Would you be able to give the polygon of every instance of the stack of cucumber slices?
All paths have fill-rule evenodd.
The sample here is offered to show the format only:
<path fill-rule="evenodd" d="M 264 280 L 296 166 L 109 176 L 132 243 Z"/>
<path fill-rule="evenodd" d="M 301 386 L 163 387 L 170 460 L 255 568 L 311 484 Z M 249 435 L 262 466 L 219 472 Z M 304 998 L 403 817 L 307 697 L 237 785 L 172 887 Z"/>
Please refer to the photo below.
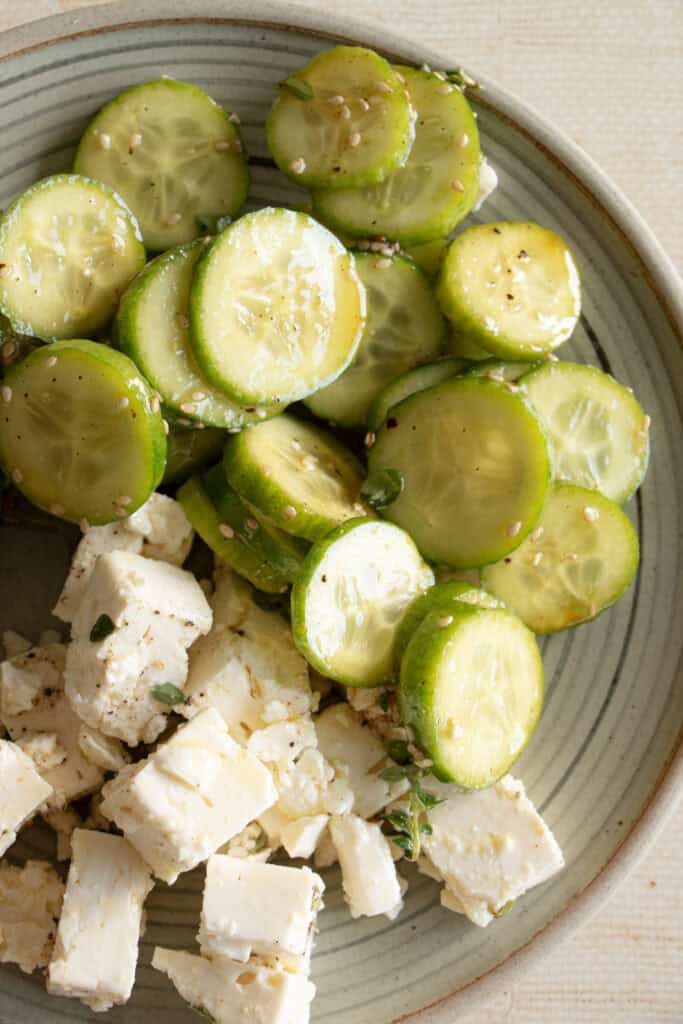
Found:
<path fill-rule="evenodd" d="M 503 776 L 527 744 L 541 713 L 544 671 L 535 637 L 593 619 L 622 595 L 638 570 L 638 536 L 622 507 L 641 484 L 649 457 L 649 421 L 630 390 L 596 368 L 560 361 L 554 351 L 570 337 L 580 315 L 579 275 L 571 250 L 553 230 L 529 222 L 462 224 L 477 202 L 483 161 L 475 119 L 458 74 L 394 66 L 370 50 L 341 46 L 323 52 L 280 84 L 267 123 L 268 145 L 279 170 L 312 193 L 312 213 L 269 207 L 242 214 L 250 176 L 238 120 L 195 86 L 165 79 L 134 86 L 105 105 L 81 139 L 73 170 L 39 181 L 17 198 L 0 219 L 0 462 L 5 478 L 42 510 L 86 527 L 127 518 L 159 485 L 175 492 L 202 541 L 276 606 L 291 591 L 291 624 L 296 643 L 313 667 L 331 681 L 351 687 L 396 686 L 402 722 L 437 777 L 472 789 L 487 786 Z"/>

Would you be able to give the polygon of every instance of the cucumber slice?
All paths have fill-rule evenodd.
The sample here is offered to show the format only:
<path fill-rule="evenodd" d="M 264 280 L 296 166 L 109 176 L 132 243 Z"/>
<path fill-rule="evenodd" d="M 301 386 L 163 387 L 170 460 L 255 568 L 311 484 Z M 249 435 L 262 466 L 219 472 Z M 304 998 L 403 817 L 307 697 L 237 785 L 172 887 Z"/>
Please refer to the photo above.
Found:
<path fill-rule="evenodd" d="M 164 475 L 166 443 L 163 421 L 151 389 L 129 358 L 105 345 L 85 340 L 69 340 L 41 347 L 8 372 L 4 383 L 0 419 L 0 462 L 7 467 L 13 481 L 32 503 L 66 520 L 103 524 L 129 515 L 145 502 Z"/>
<path fill-rule="evenodd" d="M 433 573 L 421 557 L 411 538 L 397 527 L 376 520 L 362 519 L 341 526 L 313 547 L 307 557 L 302 574 L 292 588 L 292 628 L 296 645 L 312 666 L 325 676 L 348 686 L 374 687 L 388 682 L 392 676 L 392 654 L 396 631 L 404 613 L 413 600 L 433 583 Z"/>
<path fill-rule="evenodd" d="M 441 270 L 438 293 L 442 308 L 453 324 L 458 336 L 504 359 L 532 359 L 557 347 L 569 338 L 580 315 L 580 292 L 579 273 L 569 248 L 555 232 L 532 223 L 501 222 L 471 227 L 458 235 L 449 248 Z"/>
<path fill-rule="evenodd" d="M 145 263 L 145 252 L 136 220 L 121 198 L 107 186 L 78 175 L 63 174 L 43 179 L 24 192 L 7 210 L 0 221 L 0 309 L 8 318 L 16 331 L 50 341 L 90 334 L 108 322 L 114 312 L 121 292 Z"/>
<path fill-rule="evenodd" d="M 258 556 L 237 537 L 227 523 L 224 523 L 197 476 L 193 476 L 182 485 L 176 495 L 194 529 L 215 555 L 260 590 L 270 593 L 285 593 L 288 589 L 288 581 Z"/>
<path fill-rule="evenodd" d="M 243 217 L 219 235 L 197 264 L 191 290 L 190 309 L 193 348 L 203 374 L 217 387 L 245 406 L 283 404 L 303 398 L 336 378 L 349 365 L 358 347 L 365 321 L 365 293 L 355 268 L 354 258 L 334 235 L 305 214 L 284 209 L 266 208 Z"/>
<path fill-rule="evenodd" d="M 547 488 L 550 464 L 545 434 L 529 405 L 518 395 L 486 379 L 455 378 L 418 393 L 394 407 L 368 455 L 371 474 L 391 467 L 403 474 L 404 490 L 382 514 L 410 532 L 424 555 L 432 561 L 464 568 L 474 568 L 497 560 L 518 546 L 539 520 Z"/>
<path fill-rule="evenodd" d="M 471 365 L 463 372 L 463 376 L 472 377 L 484 377 L 497 383 L 516 383 L 523 376 L 533 370 L 545 364 L 542 360 L 531 363 L 527 361 L 506 361 L 488 357 Z"/>
<path fill-rule="evenodd" d="M 461 603 L 487 609 L 493 609 L 504 607 L 504 603 L 484 590 L 463 581 L 453 581 L 444 583 L 437 583 L 419 597 L 414 600 L 407 610 L 397 630 L 394 648 L 394 662 L 399 667 L 408 643 L 417 628 L 431 612 L 438 612 L 443 620 L 454 610 L 459 611 Z"/>
<path fill-rule="evenodd" d="M 339 46 L 317 55 L 293 77 L 282 83 L 266 123 L 268 145 L 275 162 L 284 173 L 305 187 L 344 188 L 378 182 L 405 162 L 414 140 L 414 114 L 402 84 L 387 61 L 372 51 L 357 47 Z"/>
<path fill-rule="evenodd" d="M 289 533 L 313 541 L 319 539 L 348 519 L 368 515 L 369 509 L 360 499 L 360 490 L 363 480 L 363 470 L 356 458 L 330 434 L 311 424 L 302 422 L 287 413 L 227 439 L 224 452 L 224 464 L 227 480 L 242 499 L 256 508 L 274 524 Z"/>
<path fill-rule="evenodd" d="M 447 237 L 433 240 L 411 246 L 406 246 L 405 251 L 422 270 L 432 278 L 436 277 L 439 272 L 449 244 Z"/>
<path fill-rule="evenodd" d="M 356 255 L 356 267 L 367 296 L 367 322 L 353 363 L 337 380 L 309 397 L 305 402 L 314 414 L 345 427 L 362 427 L 366 424 L 371 403 L 384 386 L 399 374 L 438 355 L 442 348 L 445 336 L 445 323 L 427 277 L 406 257 L 384 257 L 366 253 Z"/>
<path fill-rule="evenodd" d="M 493 784 L 506 773 L 521 754 L 537 725 L 542 707 L 544 684 L 543 664 L 535 637 L 513 614 L 505 610 L 484 610 L 462 605 L 444 617 L 439 610 L 429 613 L 410 639 L 402 661 L 399 691 L 399 705 L 402 721 L 414 730 L 417 744 L 433 762 L 432 772 L 442 781 L 455 783 L 470 789 L 479 789 Z"/>
<path fill-rule="evenodd" d="M 448 349 L 452 356 L 471 361 L 481 361 L 491 359 L 491 353 L 486 350 L 466 336 L 460 335 L 451 323 L 450 328 L 448 344 Z"/>
<path fill-rule="evenodd" d="M 175 248 L 151 261 L 124 292 L 115 322 L 115 332 L 118 346 L 133 359 L 159 394 L 166 408 L 177 416 L 220 428 L 236 430 L 260 420 L 253 406 L 248 410 L 237 405 L 206 381 L 200 374 L 190 345 L 189 328 L 189 297 L 194 268 L 209 239 L 198 239 L 188 245 Z M 260 410 L 261 418 L 279 411 L 277 406 Z"/>
<path fill-rule="evenodd" d="M 562 630 L 594 618 L 619 599 L 633 580 L 639 564 L 639 548 L 637 534 L 631 522 L 618 505 L 595 491 L 569 484 L 554 484 L 551 490 L 538 527 L 511 555 L 482 571 L 482 582 L 486 589 L 504 601 L 534 632 L 544 634 Z"/>
<path fill-rule="evenodd" d="M 124 198 L 139 220 L 145 244 L 151 250 L 160 251 L 189 241 L 203 232 L 199 220 L 203 216 L 234 216 L 245 202 L 249 187 L 249 173 L 238 129 L 226 112 L 205 93 L 193 85 L 165 78 L 135 86 L 123 92 L 103 107 L 90 123 L 82 137 L 75 159 L 74 170 L 112 186 Z"/>
<path fill-rule="evenodd" d="M 0 314 L 0 379 L 4 376 L 8 369 L 20 362 L 36 348 L 40 346 L 41 342 L 31 336 L 17 333 L 12 328 L 7 318 Z"/>
<path fill-rule="evenodd" d="M 207 494 L 212 501 L 222 521 L 234 529 L 236 536 L 264 561 L 268 563 L 289 581 L 295 580 L 300 573 L 309 546 L 303 541 L 286 533 L 271 523 L 257 510 L 247 506 L 226 481 L 222 462 L 204 474 L 203 484 Z"/>
<path fill-rule="evenodd" d="M 215 461 L 221 455 L 225 439 L 224 431 L 210 428 L 201 430 L 171 427 L 167 440 L 167 456 L 165 473 L 162 481 L 164 485 L 181 483 L 196 470 Z"/>
<path fill-rule="evenodd" d="M 424 70 L 401 67 L 397 70 L 404 78 L 417 114 L 415 141 L 405 164 L 378 184 L 363 188 L 318 191 L 313 194 L 313 212 L 326 224 L 356 237 L 385 236 L 411 245 L 447 236 L 469 212 L 477 196 L 481 154 L 476 120 L 462 92 L 436 75 Z"/>
<path fill-rule="evenodd" d="M 378 394 L 369 411 L 368 424 L 372 431 L 378 431 L 384 423 L 391 409 L 409 396 L 440 383 L 463 372 L 468 365 L 464 359 L 445 358 L 434 362 L 417 367 L 397 377 L 392 381 Z"/>
<path fill-rule="evenodd" d="M 610 376 L 593 367 L 562 362 L 546 364 L 524 378 L 522 385 L 526 395 L 542 421 L 549 436 L 554 478 L 598 490 L 607 497 L 620 504 L 624 503 L 641 484 L 647 469 L 649 454 L 649 419 L 629 390 L 619 384 Z"/>

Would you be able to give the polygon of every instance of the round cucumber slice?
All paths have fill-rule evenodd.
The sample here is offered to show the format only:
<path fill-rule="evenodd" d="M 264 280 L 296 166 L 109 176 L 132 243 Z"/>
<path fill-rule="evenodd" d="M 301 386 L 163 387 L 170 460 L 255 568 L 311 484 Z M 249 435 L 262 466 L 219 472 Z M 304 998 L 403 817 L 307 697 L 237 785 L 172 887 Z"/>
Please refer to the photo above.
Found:
<path fill-rule="evenodd" d="M 248 547 L 289 581 L 293 581 L 299 576 L 309 545 L 298 538 L 291 536 L 271 523 L 257 510 L 246 505 L 226 481 L 222 462 L 204 474 L 203 484 L 221 519 L 233 529 L 236 535 Z"/>
<path fill-rule="evenodd" d="M 168 485 L 182 482 L 196 470 L 220 458 L 225 440 L 225 431 L 210 428 L 204 429 L 186 429 L 171 426 L 167 440 L 168 449 L 163 484 Z"/>
<path fill-rule="evenodd" d="M 348 686 L 374 687 L 384 684 L 392 678 L 392 653 L 397 628 L 406 609 L 415 597 L 433 584 L 433 573 L 423 560 L 410 537 L 397 527 L 376 520 L 362 519 L 342 526 L 314 545 L 306 559 L 303 571 L 292 590 L 292 627 L 296 645 L 312 666 L 325 676 Z"/>
<path fill-rule="evenodd" d="M 392 380 L 377 396 L 371 406 L 368 416 L 368 425 L 373 432 L 379 430 L 385 421 L 391 409 L 411 395 L 440 383 L 463 372 L 468 365 L 464 359 L 444 358 L 434 362 L 420 366 L 406 372 Z"/>
<path fill-rule="evenodd" d="M 126 517 L 146 501 L 162 479 L 165 465 L 166 443 L 163 421 L 151 389 L 129 358 L 105 345 L 85 340 L 70 340 L 39 348 L 6 374 L 0 406 L 0 459 L 18 488 L 36 505 L 66 520 L 101 524 Z"/>
<path fill-rule="evenodd" d="M 633 580 L 639 564 L 639 545 L 635 528 L 619 506 L 595 491 L 570 484 L 560 483 L 552 487 L 537 529 L 509 556 L 483 570 L 482 584 L 503 601 L 537 634 L 553 633 L 592 619 L 619 599 Z"/>
<path fill-rule="evenodd" d="M 256 508 L 274 524 L 289 533 L 313 541 L 319 539 L 348 519 L 367 515 L 369 510 L 359 497 L 364 474 L 361 465 L 349 451 L 329 433 L 311 424 L 305 423 L 287 413 L 227 439 L 224 452 L 224 464 L 227 480 L 242 499 Z"/>
<path fill-rule="evenodd" d="M 541 419 L 549 437 L 554 478 L 595 489 L 619 504 L 624 503 L 641 484 L 647 469 L 649 454 L 649 419 L 629 390 L 616 382 L 612 377 L 593 367 L 565 362 L 547 364 L 522 379 L 524 392 Z"/>
<path fill-rule="evenodd" d="M 258 556 L 239 539 L 231 528 L 222 519 L 205 491 L 199 478 L 194 475 L 182 485 L 176 495 L 194 529 L 215 555 L 260 590 L 270 593 L 285 593 L 288 589 L 288 581 Z"/>
<path fill-rule="evenodd" d="M 193 349 L 202 372 L 212 384 L 243 405 L 285 404 L 303 398 L 336 378 L 349 365 L 358 347 L 365 322 L 365 294 L 356 270 L 353 257 L 333 234 L 305 214 L 284 209 L 266 208 L 243 217 L 220 234 L 197 263 L 189 299 Z"/>
<path fill-rule="evenodd" d="M 504 607 L 503 602 L 487 592 L 464 581 L 453 581 L 442 583 L 437 583 L 414 601 L 406 611 L 397 631 L 394 648 L 394 663 L 399 667 L 406 648 L 413 634 L 417 628 L 431 612 L 438 612 L 444 620 L 454 610 L 459 611 L 461 603 L 487 609 L 493 609 Z"/>
<path fill-rule="evenodd" d="M 410 639 L 402 661 L 399 691 L 399 705 L 402 721 L 414 730 L 417 744 L 433 762 L 432 772 L 442 781 L 455 783 L 470 789 L 481 789 L 493 784 L 506 773 L 521 754 L 533 733 L 541 713 L 544 685 L 543 664 L 535 637 L 513 614 L 503 609 L 485 610 L 461 605 L 444 617 L 438 610 L 428 614 Z"/>
<path fill-rule="evenodd" d="M 414 114 L 402 84 L 387 61 L 372 51 L 357 47 L 340 46 L 318 54 L 294 76 L 282 83 L 266 123 L 268 145 L 278 168 L 305 187 L 344 188 L 378 182 L 405 162 L 414 140 Z"/>
<path fill-rule="evenodd" d="M 145 244 L 151 250 L 160 251 L 189 241 L 202 233 L 202 217 L 234 216 L 244 204 L 249 188 L 249 173 L 238 128 L 225 111 L 197 86 L 165 78 L 129 88 L 104 106 L 90 123 L 82 138 L 75 159 L 74 170 L 112 186 L 124 198 L 139 220 Z"/>
<path fill-rule="evenodd" d="M 107 186 L 78 175 L 63 174 L 43 179 L 27 190 L 9 207 L 0 220 L 0 307 L 16 331 L 49 341 L 91 334 L 108 322 L 114 312 L 121 293 L 145 262 L 145 252 L 137 222 L 121 198 Z"/>
<path fill-rule="evenodd" d="M 474 568 L 497 560 L 519 545 L 536 524 L 541 513 L 549 479 L 549 459 L 546 438 L 535 414 L 523 399 L 503 386 L 481 378 L 454 378 L 415 394 L 393 408 L 368 455 L 371 474 L 391 468 L 403 475 L 404 487 L 397 499 L 382 514 L 408 531 L 429 560 L 461 568 Z"/>
<path fill-rule="evenodd" d="M 122 297 L 115 323 L 117 345 L 133 359 L 159 394 L 167 410 L 176 416 L 230 430 L 238 430 L 278 411 L 278 406 L 260 409 L 260 418 L 253 406 L 248 410 L 239 406 L 205 380 L 198 369 L 190 343 L 189 330 L 189 293 L 195 266 L 209 239 L 198 239 L 190 244 L 173 249 L 151 261 L 129 286 Z"/>
<path fill-rule="evenodd" d="M 356 237 L 385 236 L 411 245 L 447 236 L 470 211 L 477 196 L 481 155 L 476 120 L 462 92 L 433 73 L 401 66 L 397 71 L 403 78 L 417 113 L 414 144 L 405 163 L 377 184 L 352 189 L 316 191 L 313 197 L 313 211 L 325 224 Z"/>
<path fill-rule="evenodd" d="M 452 356 L 471 361 L 483 361 L 491 358 L 491 354 L 473 341 L 467 336 L 459 334 L 451 323 L 448 342 L 448 349 Z"/>
<path fill-rule="evenodd" d="M 410 246 L 405 246 L 405 251 L 422 270 L 433 279 L 438 275 L 449 244 L 448 238 L 440 238 Z"/>
<path fill-rule="evenodd" d="M 569 338 L 580 315 L 580 292 L 579 273 L 569 248 L 555 232 L 532 223 L 501 222 L 471 227 L 457 236 L 450 246 L 442 267 L 437 294 L 445 313 L 452 322 L 458 336 L 504 359 L 532 359 L 557 347 Z"/>
<path fill-rule="evenodd" d="M 366 253 L 356 255 L 356 268 L 366 291 L 367 307 L 367 322 L 354 360 L 347 370 L 331 384 L 310 396 L 305 402 L 315 415 L 345 427 L 362 427 L 366 424 L 371 403 L 386 384 L 398 375 L 418 364 L 435 358 L 442 349 L 445 336 L 445 323 L 427 277 L 406 257 L 384 257 Z"/>
<path fill-rule="evenodd" d="M 539 361 L 531 363 L 526 361 L 511 362 L 489 357 L 475 362 L 463 372 L 463 376 L 472 377 L 483 377 L 498 383 L 508 383 L 515 384 L 521 377 L 540 366 L 545 364 Z"/>

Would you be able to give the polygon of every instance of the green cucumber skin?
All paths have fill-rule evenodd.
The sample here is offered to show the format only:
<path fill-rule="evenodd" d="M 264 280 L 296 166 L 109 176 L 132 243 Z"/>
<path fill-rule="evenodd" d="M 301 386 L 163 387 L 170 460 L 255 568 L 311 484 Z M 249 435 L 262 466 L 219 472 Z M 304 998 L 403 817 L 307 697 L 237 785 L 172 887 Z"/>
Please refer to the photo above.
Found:
<path fill-rule="evenodd" d="M 163 482 L 164 486 L 178 485 L 203 466 L 220 458 L 225 440 L 225 432 L 216 428 L 210 428 L 203 430 L 185 430 L 178 428 L 171 430 L 167 440 L 168 452 Z M 187 440 L 189 451 L 183 451 L 183 440 Z M 198 452 L 193 451 L 193 441 L 197 441 Z M 179 435 L 195 435 L 191 438 L 180 439 Z"/>
<path fill-rule="evenodd" d="M 447 606 L 449 613 L 453 604 L 464 594 L 477 588 L 465 582 L 452 581 L 444 584 L 436 584 L 423 594 L 417 597 L 409 607 L 400 623 L 397 631 L 394 654 L 396 664 L 398 669 L 404 653 L 413 634 L 429 613 L 434 610 L 444 611 Z M 460 611 L 460 604 L 456 604 L 456 609 Z M 434 592 L 437 588 L 439 592 L 437 597 Z"/>
<path fill-rule="evenodd" d="M 463 375 L 470 364 L 465 360 L 447 356 L 440 360 L 411 369 L 397 377 L 384 388 L 377 396 L 370 409 L 368 420 L 368 427 L 375 432 L 380 430 L 388 417 L 390 410 L 408 398 L 430 386 L 434 386 L 453 376 Z M 391 392 L 403 382 L 413 378 L 417 380 L 422 370 L 425 376 L 434 377 L 426 385 L 413 388 L 396 401 L 391 398 Z"/>

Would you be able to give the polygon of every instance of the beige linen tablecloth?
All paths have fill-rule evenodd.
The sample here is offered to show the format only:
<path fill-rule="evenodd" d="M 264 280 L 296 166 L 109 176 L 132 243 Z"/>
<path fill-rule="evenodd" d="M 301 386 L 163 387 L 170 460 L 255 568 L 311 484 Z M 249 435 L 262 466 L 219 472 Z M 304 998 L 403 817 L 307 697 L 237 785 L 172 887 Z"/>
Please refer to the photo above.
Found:
<path fill-rule="evenodd" d="M 683 171 L 683 0 L 490 0 L 489 4 L 478 0 L 396 0 L 381 4 L 367 0 L 335 0 L 335 10 L 392 28 L 451 54 L 452 60 L 490 77 L 534 107 L 584 147 L 638 207 L 680 269 L 683 265 L 683 201 L 680 194 Z M 498 994 L 488 1009 L 467 1017 L 468 1024 L 638 1024 L 683 1020 L 683 806 L 635 873 L 590 924 L 535 969 Z M 0 30 L 41 16 L 84 7 L 89 0 L 0 0 Z M 300 0 L 313 9 L 325 6 L 321 0 Z"/>

